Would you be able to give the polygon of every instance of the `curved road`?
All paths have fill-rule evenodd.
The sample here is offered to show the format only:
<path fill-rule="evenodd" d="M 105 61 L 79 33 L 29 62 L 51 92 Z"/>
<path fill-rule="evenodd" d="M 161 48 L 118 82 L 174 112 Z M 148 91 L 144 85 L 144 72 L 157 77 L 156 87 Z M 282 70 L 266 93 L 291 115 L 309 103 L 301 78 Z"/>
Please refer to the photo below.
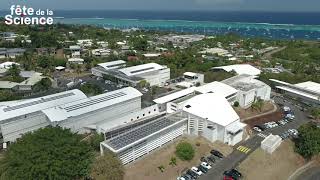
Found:
<path fill-rule="evenodd" d="M 320 180 L 320 168 L 318 165 L 317 167 L 313 167 L 307 170 L 300 175 L 298 176 L 296 180 Z"/>

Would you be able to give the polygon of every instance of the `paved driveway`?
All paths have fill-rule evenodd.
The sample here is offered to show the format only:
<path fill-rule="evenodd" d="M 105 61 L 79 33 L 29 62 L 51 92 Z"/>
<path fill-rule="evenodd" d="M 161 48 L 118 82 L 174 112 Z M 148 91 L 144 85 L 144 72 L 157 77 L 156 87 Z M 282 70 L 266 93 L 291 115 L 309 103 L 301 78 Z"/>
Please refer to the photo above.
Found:
<path fill-rule="evenodd" d="M 287 100 L 284 102 L 282 98 L 277 97 L 273 98 L 276 103 L 280 103 L 286 106 L 290 107 L 295 114 L 296 120 L 286 124 L 285 126 L 281 126 L 271 129 L 264 131 L 260 135 L 256 135 L 252 137 L 248 140 L 235 146 L 233 152 L 228 156 L 214 164 L 212 169 L 208 173 L 204 175 L 199 178 L 201 180 L 219 180 L 223 179 L 223 172 L 236 167 L 244 160 L 255 150 L 260 147 L 261 143 L 265 138 L 261 136 L 266 136 L 271 133 L 275 135 L 279 135 L 289 129 L 296 129 L 302 125 L 310 121 L 307 117 L 307 114 L 299 109 L 295 104 Z M 242 152 L 244 146 L 245 150 Z M 318 176 L 317 172 L 314 173 Z"/>

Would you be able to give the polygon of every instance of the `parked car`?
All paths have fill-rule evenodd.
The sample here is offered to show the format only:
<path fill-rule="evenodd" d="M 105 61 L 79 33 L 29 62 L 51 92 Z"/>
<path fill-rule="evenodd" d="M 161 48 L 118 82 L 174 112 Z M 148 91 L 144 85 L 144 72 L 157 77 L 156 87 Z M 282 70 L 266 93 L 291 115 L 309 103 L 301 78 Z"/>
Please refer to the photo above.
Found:
<path fill-rule="evenodd" d="M 288 138 L 290 135 L 288 132 L 285 132 L 280 135 L 280 136 L 283 140 Z"/>
<path fill-rule="evenodd" d="M 183 177 L 177 177 L 177 180 L 187 180 Z"/>
<path fill-rule="evenodd" d="M 209 162 L 211 161 L 209 159 L 205 157 L 201 157 L 200 160 L 202 162 L 210 163 Z"/>
<path fill-rule="evenodd" d="M 208 169 L 200 165 L 197 167 L 203 174 L 204 174 L 208 172 Z"/>
<path fill-rule="evenodd" d="M 238 171 L 234 169 L 230 169 L 232 170 L 225 171 L 224 174 L 226 176 L 233 177 L 231 178 L 238 179 L 242 177 L 242 174 Z"/>
<path fill-rule="evenodd" d="M 298 136 L 299 132 L 298 134 L 298 130 L 294 129 L 289 129 L 288 132 L 291 136 Z"/>
<path fill-rule="evenodd" d="M 254 130 L 258 132 L 262 132 L 262 131 L 259 127 L 255 126 L 254 125 L 253 130 Z"/>
<path fill-rule="evenodd" d="M 215 156 L 221 158 L 225 157 L 224 156 L 223 154 L 216 150 L 211 150 L 210 153 Z"/>
<path fill-rule="evenodd" d="M 210 162 L 215 163 L 215 156 L 213 155 L 209 156 L 207 157 L 209 158 L 207 158 Z"/>
<path fill-rule="evenodd" d="M 189 169 L 190 170 L 187 170 L 186 174 L 190 176 L 194 179 L 196 179 L 200 176 L 198 174 Z"/>
<path fill-rule="evenodd" d="M 200 165 L 205 168 L 207 169 L 211 169 L 213 167 L 211 165 L 205 162 L 201 162 L 201 164 Z"/>
<path fill-rule="evenodd" d="M 204 173 L 196 167 L 192 167 L 191 170 L 194 172 L 199 176 L 200 176 Z"/>

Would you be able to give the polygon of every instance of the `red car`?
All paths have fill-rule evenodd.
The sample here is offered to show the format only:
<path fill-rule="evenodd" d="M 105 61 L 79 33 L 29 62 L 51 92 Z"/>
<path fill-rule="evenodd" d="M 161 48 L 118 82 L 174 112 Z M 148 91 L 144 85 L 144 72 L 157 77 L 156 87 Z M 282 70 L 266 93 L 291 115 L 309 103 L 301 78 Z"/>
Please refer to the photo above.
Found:
<path fill-rule="evenodd" d="M 234 177 L 224 175 L 224 176 L 223 180 L 237 180 L 233 178 Z"/>

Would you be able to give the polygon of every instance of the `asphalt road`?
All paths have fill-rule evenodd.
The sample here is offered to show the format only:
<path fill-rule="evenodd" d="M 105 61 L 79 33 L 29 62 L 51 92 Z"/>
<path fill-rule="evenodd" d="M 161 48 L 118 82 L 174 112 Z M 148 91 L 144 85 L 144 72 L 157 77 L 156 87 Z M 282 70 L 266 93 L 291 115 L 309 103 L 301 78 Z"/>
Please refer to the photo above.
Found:
<path fill-rule="evenodd" d="M 261 143 L 264 138 L 260 136 L 256 135 L 246 141 L 239 144 L 234 147 L 234 151 L 230 155 L 215 163 L 212 168 L 208 173 L 204 175 L 199 178 L 201 180 L 219 180 L 223 179 L 223 172 L 230 169 L 235 168 L 244 160 L 255 150 L 260 147 Z M 296 129 L 302 125 L 310 121 L 307 117 L 307 113 L 300 110 L 300 107 L 296 106 L 295 103 L 288 100 L 283 101 L 283 98 L 279 97 L 274 97 L 273 100 L 278 104 L 282 104 L 291 108 L 295 115 L 295 120 L 286 124 L 287 125 L 277 127 L 272 129 L 269 129 L 261 133 L 267 136 L 271 133 L 275 135 L 279 135 L 289 129 Z M 251 150 L 247 154 L 239 151 L 236 149 L 240 146 L 248 147 Z M 318 176 L 320 174 L 314 173 Z M 317 172 L 320 173 L 320 170 Z M 316 176 L 312 176 L 312 178 Z M 312 180 L 314 179 L 309 179 Z"/>
<path fill-rule="evenodd" d="M 318 167 L 315 167 L 311 168 L 307 170 L 298 177 L 297 180 L 320 180 L 320 168 Z"/>

